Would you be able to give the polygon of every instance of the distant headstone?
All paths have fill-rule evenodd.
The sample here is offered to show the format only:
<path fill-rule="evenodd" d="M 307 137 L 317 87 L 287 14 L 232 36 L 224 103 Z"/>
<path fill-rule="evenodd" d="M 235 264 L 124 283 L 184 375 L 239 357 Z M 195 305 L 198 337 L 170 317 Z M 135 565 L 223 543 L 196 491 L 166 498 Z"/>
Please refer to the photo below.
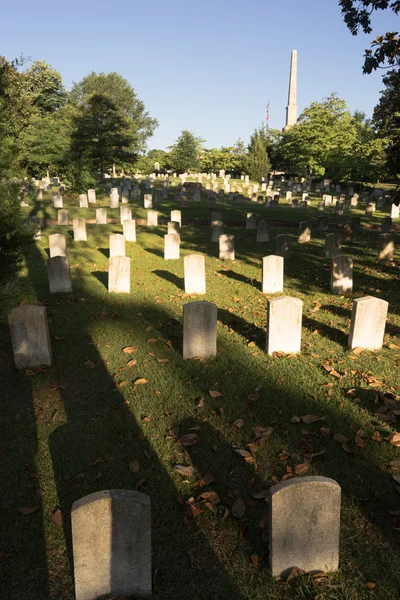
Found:
<path fill-rule="evenodd" d="M 340 234 L 331 233 L 326 235 L 325 244 L 325 258 L 333 258 L 341 254 L 341 243 L 342 239 Z"/>
<path fill-rule="evenodd" d="M 63 226 L 67 226 L 68 224 L 68 217 L 69 215 L 68 210 L 60 209 L 62 210 L 58 210 L 57 217 L 58 215 L 58 225 Z"/>
<path fill-rule="evenodd" d="M 284 261 L 283 257 L 275 255 L 270 255 L 262 258 L 262 292 L 268 294 L 273 294 L 277 292 L 283 292 L 284 268 Z"/>
<path fill-rule="evenodd" d="M 60 195 L 54 195 L 53 198 L 53 204 L 54 208 L 59 209 L 63 208 L 63 197 Z"/>
<path fill-rule="evenodd" d="M 167 233 L 170 234 L 175 234 L 179 235 L 180 233 L 180 226 L 179 222 L 175 221 L 171 221 L 167 223 L 167 228 L 168 226 Z"/>
<path fill-rule="evenodd" d="M 144 208 L 147 209 L 152 209 L 153 207 L 153 198 L 151 193 L 148 193 L 144 194 Z"/>
<path fill-rule="evenodd" d="M 74 218 L 73 221 L 73 225 L 74 241 L 87 241 L 86 224 L 86 222 L 84 218 Z"/>
<path fill-rule="evenodd" d="M 291 479 L 280 483 L 269 489 L 269 534 L 270 538 L 269 549 L 269 556 L 272 576 L 285 578 L 295 566 L 306 572 L 312 572 L 319 571 L 328 572 L 337 570 L 339 562 L 339 548 L 341 489 L 337 482 L 329 478 L 317 476 L 312 476 Z M 292 518 L 292 514 L 300 514 L 302 518 L 296 519 Z"/>
<path fill-rule="evenodd" d="M 323 215 L 322 215 L 318 217 L 317 222 L 317 227 L 319 231 L 321 231 L 326 232 L 328 228 L 328 217 Z"/>
<path fill-rule="evenodd" d="M 222 225 L 222 214 L 219 212 L 212 212 L 211 215 L 211 227 L 215 226 L 216 225 Z"/>
<path fill-rule="evenodd" d="M 130 293 L 130 258 L 125 256 L 114 256 L 109 258 L 108 277 L 108 289 L 109 293 Z"/>
<path fill-rule="evenodd" d="M 299 225 L 298 243 L 300 244 L 309 243 L 311 239 L 311 226 L 306 222 L 300 222 Z"/>
<path fill-rule="evenodd" d="M 257 223 L 258 215 L 255 213 L 247 213 L 246 222 L 246 230 L 256 230 L 257 228 Z"/>
<path fill-rule="evenodd" d="M 147 225 L 150 226 L 158 226 L 158 211 L 152 210 L 148 210 L 147 213 Z"/>
<path fill-rule="evenodd" d="M 96 193 L 95 189 L 89 189 L 87 193 L 88 197 L 88 202 L 91 203 L 96 203 Z"/>
<path fill-rule="evenodd" d="M 392 218 L 390 217 L 383 217 L 381 221 L 381 229 L 382 233 L 390 233 L 390 232 L 392 228 Z"/>
<path fill-rule="evenodd" d="M 52 366 L 52 355 L 46 308 L 43 306 L 25 304 L 12 309 L 8 314 L 8 320 L 10 331 L 15 364 L 18 370 L 38 367 L 42 365 Z"/>
<path fill-rule="evenodd" d="M 109 236 L 110 258 L 116 256 L 125 256 L 125 239 L 124 235 L 118 234 L 113 234 Z"/>
<path fill-rule="evenodd" d="M 391 206 L 391 215 L 390 215 L 392 219 L 396 219 L 399 218 L 400 207 L 393 203 Z"/>
<path fill-rule="evenodd" d="M 164 260 L 175 260 L 180 258 L 180 236 L 176 234 L 168 234 L 164 236 Z"/>
<path fill-rule="evenodd" d="M 235 236 L 233 235 L 222 234 L 219 238 L 219 260 L 235 260 Z"/>
<path fill-rule="evenodd" d="M 87 194 L 80 194 L 79 197 L 79 204 L 80 208 L 88 208 L 88 199 Z"/>
<path fill-rule="evenodd" d="M 151 555 L 151 520 L 150 497 L 137 491 L 120 489 L 118 490 L 105 490 L 88 495 L 73 503 L 71 512 L 75 591 L 75 600 L 93 600 L 97 598 L 109 598 L 117 596 L 150 595 L 152 590 Z"/>
<path fill-rule="evenodd" d="M 180 227 L 182 224 L 181 215 L 181 211 L 179 210 L 172 210 L 170 214 L 170 217 L 171 221 L 175 221 L 179 223 Z"/>
<path fill-rule="evenodd" d="M 301 348 L 302 307 L 303 303 L 300 299 L 286 296 L 282 296 L 269 299 L 267 303 L 268 309 L 267 325 L 266 348 L 267 353 L 271 355 L 275 352 L 292 353 L 296 353 L 300 352 Z"/>
<path fill-rule="evenodd" d="M 216 354 L 217 322 L 217 305 L 204 301 L 198 301 L 183 305 L 183 359 L 189 359 L 199 357 L 205 358 L 217 355 Z"/>
<path fill-rule="evenodd" d="M 96 224 L 107 225 L 107 210 L 104 208 L 100 208 L 96 209 Z"/>
<path fill-rule="evenodd" d="M 50 294 L 60 293 L 72 293 L 72 283 L 69 262 L 67 256 L 56 256 L 47 260 L 47 268 Z"/>
<path fill-rule="evenodd" d="M 53 234 L 49 236 L 49 244 L 50 258 L 58 256 L 67 256 L 66 235 L 62 234 Z"/>
<path fill-rule="evenodd" d="M 353 286 L 353 259 L 342 255 L 339 255 L 332 259 L 331 266 L 331 292 L 334 293 L 343 294 L 348 292 L 352 292 Z"/>
<path fill-rule="evenodd" d="M 379 260 L 390 261 L 394 261 L 394 238 L 392 234 L 388 233 L 384 233 L 379 236 L 379 255 L 378 253 Z"/>
<path fill-rule="evenodd" d="M 290 256 L 291 248 L 291 239 L 290 235 L 286 234 L 281 234 L 276 236 L 276 255 L 281 256 L 285 258 Z"/>
<path fill-rule="evenodd" d="M 371 296 L 367 296 L 353 300 L 353 304 L 348 345 L 351 350 L 358 347 L 370 350 L 380 350 L 383 343 L 384 334 L 388 309 L 388 302 Z"/>
<path fill-rule="evenodd" d="M 125 220 L 132 220 L 132 209 L 130 206 L 122 205 L 124 206 L 120 206 L 120 219 L 122 225 Z"/>
<path fill-rule="evenodd" d="M 129 220 L 124 220 L 122 224 L 123 226 L 123 236 L 125 237 L 125 241 L 128 242 L 136 242 L 136 221 L 131 219 Z"/>
<path fill-rule="evenodd" d="M 259 243 L 264 243 L 269 241 L 269 223 L 263 220 L 258 222 L 257 231 L 256 241 Z"/>
<path fill-rule="evenodd" d="M 223 236 L 223 229 L 224 231 L 223 225 L 213 225 L 211 228 L 211 242 L 218 243 L 219 243 L 219 239 L 222 234 Z"/>

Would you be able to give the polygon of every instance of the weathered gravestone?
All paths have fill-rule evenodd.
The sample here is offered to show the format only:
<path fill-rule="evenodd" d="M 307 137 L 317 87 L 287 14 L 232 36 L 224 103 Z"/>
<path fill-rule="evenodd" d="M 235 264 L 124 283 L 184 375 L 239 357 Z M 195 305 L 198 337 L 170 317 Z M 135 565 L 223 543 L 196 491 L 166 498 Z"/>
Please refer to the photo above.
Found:
<path fill-rule="evenodd" d="M 119 194 L 117 189 L 115 188 L 113 188 L 110 195 L 110 208 L 113 209 L 118 208 L 119 206 Z"/>
<path fill-rule="evenodd" d="M 246 229 L 249 230 L 256 230 L 257 228 L 257 223 L 258 215 L 255 213 L 247 213 L 246 222 Z"/>
<path fill-rule="evenodd" d="M 104 208 L 100 208 L 96 209 L 96 224 L 107 225 L 107 210 Z"/>
<path fill-rule="evenodd" d="M 80 194 L 79 197 L 79 207 L 82 208 L 88 208 L 88 199 L 87 194 Z"/>
<path fill-rule="evenodd" d="M 287 234 L 281 234 L 276 236 L 276 254 L 285 258 L 290 256 L 291 241 L 291 237 Z"/>
<path fill-rule="evenodd" d="M 385 217 L 381 219 L 381 229 L 382 233 L 390 233 L 390 232 L 392 228 L 392 218 L 390 217 Z"/>
<path fill-rule="evenodd" d="M 353 262 L 352 258 L 340 255 L 332 259 L 331 266 L 331 292 L 336 293 L 343 294 L 347 292 L 351 292 L 353 288 Z"/>
<path fill-rule="evenodd" d="M 87 241 L 86 224 L 86 222 L 84 218 L 74 218 L 73 221 L 73 225 L 74 241 Z"/>
<path fill-rule="evenodd" d="M 171 221 L 167 223 L 167 228 L 168 226 L 167 233 L 170 234 L 175 234 L 179 235 L 180 233 L 180 227 L 179 222 L 175 221 Z"/>
<path fill-rule="evenodd" d="M 60 195 L 54 195 L 53 198 L 53 204 L 54 208 L 59 209 L 63 208 L 63 197 Z"/>
<path fill-rule="evenodd" d="M 189 359 L 199 357 L 205 358 L 216 355 L 217 319 L 217 305 L 204 301 L 198 301 L 183 305 L 183 359 Z"/>
<path fill-rule="evenodd" d="M 66 235 L 62 234 L 53 234 L 49 236 L 49 249 L 51 258 L 58 256 L 67 256 Z"/>
<path fill-rule="evenodd" d="M 88 198 L 88 202 L 91 203 L 96 203 L 96 193 L 95 189 L 89 189 L 87 193 Z"/>
<path fill-rule="evenodd" d="M 381 349 L 383 341 L 389 302 L 370 296 L 354 299 L 353 304 L 348 345 L 351 350 L 358 347 L 371 350 L 377 350 Z"/>
<path fill-rule="evenodd" d="M 384 233 L 379 236 L 379 252 L 378 254 L 379 260 L 392 261 L 394 260 L 394 238 L 392 234 L 388 233 Z"/>
<path fill-rule="evenodd" d="M 128 204 L 129 202 L 129 190 L 125 189 L 123 190 L 122 191 L 122 204 Z"/>
<path fill-rule="evenodd" d="M 205 264 L 205 258 L 203 255 L 193 254 L 184 257 L 184 276 L 185 294 L 206 294 Z"/>
<path fill-rule="evenodd" d="M 182 226 L 181 211 L 179 210 L 172 210 L 170 214 L 170 219 L 172 223 L 174 221 L 179 223 L 179 226 Z"/>
<path fill-rule="evenodd" d="M 328 226 L 329 221 L 327 216 L 322 215 L 318 217 L 317 222 L 317 227 L 319 231 L 327 232 Z"/>
<path fill-rule="evenodd" d="M 124 220 L 122 226 L 123 224 L 123 236 L 125 237 L 125 241 L 130 242 L 136 242 L 136 221 L 132 219 L 130 220 Z"/>
<path fill-rule="evenodd" d="M 230 235 L 224 234 L 219 236 L 219 260 L 235 260 L 235 235 Z"/>
<path fill-rule="evenodd" d="M 259 221 L 257 228 L 257 231 L 256 242 L 261 243 L 268 242 L 269 240 L 269 225 L 266 221 L 262 220 L 264 221 Z"/>
<path fill-rule="evenodd" d="M 218 225 L 222 225 L 222 214 L 219 212 L 212 212 L 211 215 L 211 227 Z"/>
<path fill-rule="evenodd" d="M 145 194 L 144 195 L 144 208 L 147 209 L 152 209 L 153 207 L 153 201 L 152 194 L 147 193 Z"/>
<path fill-rule="evenodd" d="M 158 211 L 152 210 L 148 210 L 147 213 L 147 225 L 150 226 L 158 226 Z"/>
<path fill-rule="evenodd" d="M 73 503 L 71 512 L 75 591 L 76 600 L 93 600 L 97 598 L 109 598 L 116 596 L 147 595 L 151 594 L 151 515 L 150 498 L 145 494 L 131 490 L 105 490 L 88 495 Z"/>
<path fill-rule="evenodd" d="M 130 258 L 125 256 L 114 256 L 109 258 L 108 277 L 108 291 L 111 293 L 130 293 Z"/>
<path fill-rule="evenodd" d="M 361 228 L 361 218 L 359 217 L 352 217 L 351 220 L 351 226 L 353 231 L 355 232 L 360 230 Z"/>
<path fill-rule="evenodd" d="M 291 571 L 295 567 L 307 572 L 321 571 L 328 572 L 337 570 L 339 562 L 339 548 L 341 489 L 337 482 L 329 478 L 317 476 L 312 476 L 287 480 L 272 487 L 269 492 L 269 557 L 272 576 L 285 578 Z M 294 519 L 292 515 L 300 515 Z"/>
<path fill-rule="evenodd" d="M 15 363 L 17 370 L 33 368 L 43 365 L 51 366 L 52 362 L 52 355 L 46 308 L 42 306 L 32 305 L 27 304 L 12 309 L 8 314 L 8 319 Z"/>
<path fill-rule="evenodd" d="M 311 238 L 311 226 L 306 222 L 300 222 L 299 225 L 298 244 L 302 244 L 310 242 Z"/>
<path fill-rule="evenodd" d="M 326 235 L 325 246 L 325 258 L 333 258 L 341 254 L 341 235 L 339 234 L 332 233 Z"/>
<path fill-rule="evenodd" d="M 211 242 L 217 242 L 218 244 L 220 236 L 223 235 L 223 229 L 224 229 L 222 225 L 213 225 L 211 229 Z"/>
<path fill-rule="evenodd" d="M 132 210 L 130 206 L 123 205 L 125 206 L 120 206 L 120 220 L 122 225 L 125 220 L 132 220 Z"/>
<path fill-rule="evenodd" d="M 67 256 L 56 256 L 47 260 L 47 268 L 50 294 L 60 293 L 72 293 L 72 284 L 69 261 Z"/>
<path fill-rule="evenodd" d="M 60 209 L 62 210 L 58 210 L 57 217 L 58 215 L 58 225 L 63 226 L 69 225 L 68 224 L 68 219 L 69 215 L 68 210 L 66 210 Z"/>
<path fill-rule="evenodd" d="M 175 260 L 180 258 L 180 236 L 176 234 L 168 234 L 164 236 L 164 260 Z"/>
<path fill-rule="evenodd" d="M 110 258 L 116 256 L 125 256 L 126 252 L 125 251 L 125 239 L 124 235 L 118 234 L 113 234 L 109 236 Z"/>
<path fill-rule="evenodd" d="M 277 292 L 283 292 L 284 266 L 284 260 L 282 256 L 270 255 L 262 258 L 262 292 L 268 294 L 273 294 Z"/>
<path fill-rule="evenodd" d="M 286 296 L 282 296 L 269 299 L 267 303 L 267 320 L 266 351 L 270 356 L 275 352 L 292 353 L 296 353 L 300 352 L 301 348 L 302 307 L 303 303 L 300 299 Z"/>

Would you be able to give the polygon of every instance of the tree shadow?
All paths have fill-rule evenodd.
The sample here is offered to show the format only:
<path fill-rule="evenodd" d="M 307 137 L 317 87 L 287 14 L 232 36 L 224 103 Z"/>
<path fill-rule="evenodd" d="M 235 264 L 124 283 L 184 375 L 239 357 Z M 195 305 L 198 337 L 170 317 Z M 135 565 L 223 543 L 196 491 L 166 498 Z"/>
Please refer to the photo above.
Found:
<path fill-rule="evenodd" d="M 218 307 L 218 320 L 226 326 L 245 338 L 250 342 L 254 342 L 261 350 L 265 350 L 266 336 L 265 330 L 258 327 L 235 314 L 230 312 L 227 310 Z"/>
<path fill-rule="evenodd" d="M 145 251 L 155 255 L 156 256 L 161 257 L 159 258 L 164 258 L 164 254 L 161 250 L 153 248 L 144 248 Z"/>
<path fill-rule="evenodd" d="M 90 273 L 108 290 L 108 272 L 102 271 L 94 271 Z"/>
<path fill-rule="evenodd" d="M 302 322 L 303 326 L 313 331 L 317 330 L 319 334 L 330 339 L 331 340 L 338 343 L 345 348 L 347 347 L 347 342 L 348 334 L 346 334 L 340 330 L 324 323 L 319 322 L 316 320 L 309 317 L 303 316 Z"/>
<path fill-rule="evenodd" d="M 184 279 L 179 277 L 175 274 L 165 270 L 153 270 L 152 272 L 157 276 L 166 280 L 174 284 L 178 289 L 183 290 L 184 290 Z"/>
<path fill-rule="evenodd" d="M 232 270 L 224 270 L 222 269 L 217 272 L 231 279 L 233 279 L 240 282 L 248 284 L 258 289 L 261 289 L 261 283 L 257 280 L 244 276 L 239 273 L 237 273 Z"/>

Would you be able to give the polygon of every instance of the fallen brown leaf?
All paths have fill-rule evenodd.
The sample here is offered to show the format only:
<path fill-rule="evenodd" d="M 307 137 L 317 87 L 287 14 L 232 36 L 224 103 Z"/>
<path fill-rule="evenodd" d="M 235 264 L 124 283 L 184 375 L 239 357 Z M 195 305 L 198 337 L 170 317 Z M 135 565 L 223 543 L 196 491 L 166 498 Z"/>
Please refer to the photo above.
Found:
<path fill-rule="evenodd" d="M 209 390 L 209 393 L 210 397 L 214 398 L 221 397 L 222 395 L 222 393 L 218 391 L 213 390 Z"/>
<path fill-rule="evenodd" d="M 148 384 L 148 380 L 144 378 L 140 378 L 134 381 L 134 385 Z"/>
<path fill-rule="evenodd" d="M 60 509 L 57 509 L 53 514 L 52 519 L 53 521 L 57 527 L 61 528 L 63 524 L 63 518 L 62 513 Z"/>
<path fill-rule="evenodd" d="M 129 470 L 136 473 L 140 470 L 140 466 L 139 461 L 135 460 L 132 460 L 129 464 Z"/>
<path fill-rule="evenodd" d="M 197 434 L 193 433 L 189 433 L 182 436 L 178 439 L 178 443 L 182 446 L 186 447 L 194 445 L 199 442 L 199 437 Z"/>
<path fill-rule="evenodd" d="M 220 498 L 218 494 L 214 491 L 210 491 L 202 493 L 202 494 L 198 497 L 209 502 L 214 505 L 216 505 L 220 503 Z"/>
<path fill-rule="evenodd" d="M 303 475 L 308 471 L 310 467 L 310 463 L 306 462 L 304 463 L 302 463 L 295 466 L 295 473 L 300 476 Z"/>
<path fill-rule="evenodd" d="M 133 346 L 129 346 L 124 348 L 123 348 L 122 352 L 127 353 L 133 353 L 137 351 L 137 350 L 138 349 Z"/>
<path fill-rule="evenodd" d="M 306 424 L 310 424 L 314 422 L 325 420 L 325 416 L 318 416 L 309 414 L 307 415 L 301 416 L 300 419 Z"/>
<path fill-rule="evenodd" d="M 232 507 L 231 511 L 233 516 L 239 519 L 242 518 L 245 512 L 246 506 L 243 499 L 241 498 L 237 498 L 239 499 L 236 499 Z"/>
<path fill-rule="evenodd" d="M 175 465 L 174 468 L 175 471 L 184 476 L 192 476 L 195 471 L 194 467 L 193 466 Z"/>
<path fill-rule="evenodd" d="M 137 360 L 136 359 L 132 359 L 130 360 L 129 360 L 126 366 L 128 367 L 132 367 L 136 366 L 137 362 Z"/>
<path fill-rule="evenodd" d="M 24 507 L 19 509 L 19 513 L 20 512 L 24 515 L 29 515 L 33 513 L 38 510 L 39 506 L 35 506 L 37 507 Z"/>

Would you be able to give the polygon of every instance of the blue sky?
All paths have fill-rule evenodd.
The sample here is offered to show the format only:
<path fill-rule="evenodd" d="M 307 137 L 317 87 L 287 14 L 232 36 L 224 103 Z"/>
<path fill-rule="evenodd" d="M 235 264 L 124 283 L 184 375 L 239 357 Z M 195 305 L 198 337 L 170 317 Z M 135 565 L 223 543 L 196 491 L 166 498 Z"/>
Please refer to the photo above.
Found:
<path fill-rule="evenodd" d="M 17 6 L 10 2 L 2 6 L 2 28 L 0 53 L 11 59 L 22 54 L 33 59 L 44 59 L 60 72 L 67 88 L 90 72 L 118 72 L 128 80 L 152 116 L 157 118 L 160 124 L 149 144 L 149 148 L 165 148 L 173 143 L 182 129 L 189 129 L 206 140 L 205 147 L 231 146 L 240 136 L 246 143 L 251 133 L 265 119 L 266 105 L 270 99 L 270 126 L 280 128 L 284 126 L 291 49 L 298 50 L 298 97 L 299 113 L 313 101 L 322 99 L 333 91 L 346 100 L 351 110 L 359 109 L 371 115 L 382 88 L 381 73 L 362 75 L 363 54 L 374 35 L 399 28 L 399 19 L 390 10 L 375 14 L 373 34 L 353 37 L 343 22 L 337 0 L 212 0 L 193 1 L 189 0 L 149 1 L 121 0 L 115 4 L 98 0 L 71 0 L 65 4 L 47 0 L 20 0 Z"/>

